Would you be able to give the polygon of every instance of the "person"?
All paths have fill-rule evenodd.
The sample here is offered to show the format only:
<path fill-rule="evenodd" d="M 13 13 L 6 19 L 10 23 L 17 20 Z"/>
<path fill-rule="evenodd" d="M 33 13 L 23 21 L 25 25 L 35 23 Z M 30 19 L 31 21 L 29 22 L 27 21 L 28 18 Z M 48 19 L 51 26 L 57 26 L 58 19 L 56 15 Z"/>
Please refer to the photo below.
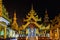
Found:
<path fill-rule="evenodd" d="M 15 37 L 9 40 L 18 40 L 19 35 L 17 31 L 15 33 Z"/>
<path fill-rule="evenodd" d="M 34 24 L 30 24 L 29 27 L 28 39 L 29 40 L 35 40 L 36 38 L 35 39 L 36 36 L 36 32 L 35 34 L 36 28 L 35 29 Z"/>
<path fill-rule="evenodd" d="M 18 32 L 16 32 L 15 37 L 18 38 L 19 36 Z"/>

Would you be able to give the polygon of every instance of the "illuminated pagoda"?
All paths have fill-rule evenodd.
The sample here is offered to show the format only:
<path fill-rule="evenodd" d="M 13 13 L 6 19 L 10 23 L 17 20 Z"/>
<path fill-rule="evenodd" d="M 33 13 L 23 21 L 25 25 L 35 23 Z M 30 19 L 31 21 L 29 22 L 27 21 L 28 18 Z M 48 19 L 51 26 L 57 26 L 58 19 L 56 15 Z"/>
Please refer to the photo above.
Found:
<path fill-rule="evenodd" d="M 2 0 L 0 0 L 0 39 L 3 38 L 3 39 L 10 38 L 14 38 L 20 40 L 32 40 L 30 39 L 35 40 L 49 40 L 49 39 L 53 40 L 57 39 L 55 40 L 59 40 L 60 36 L 60 14 L 56 16 L 55 17 L 54 19 L 50 20 L 49 17 L 47 10 L 48 12 L 47 8 L 45 12 L 44 18 L 40 17 L 39 19 L 39 17 L 35 11 L 33 7 L 33 4 L 31 8 L 31 9 L 28 14 L 27 16 L 26 14 L 26 18 L 23 19 L 24 24 L 23 22 L 21 26 L 18 25 L 17 20 L 17 15 L 16 11 L 14 11 L 14 15 L 12 20 L 10 19 L 9 18 L 8 13 L 3 4 L 2 5 Z M 43 20 L 42 21 L 42 19 L 43 19 Z"/>
<path fill-rule="evenodd" d="M 5 8 L 3 4 L 2 5 L 2 0 L 0 0 L 0 36 L 3 36 L 3 38 L 6 38 L 7 30 L 7 25 L 9 25 L 11 21 L 11 19 L 9 19 L 8 13 Z"/>
<path fill-rule="evenodd" d="M 49 35 L 46 36 L 47 33 L 46 32 L 49 31 L 50 28 L 50 24 L 49 24 L 45 27 L 45 25 L 42 23 L 40 24 L 38 23 L 40 21 L 41 22 L 42 20 L 41 16 L 39 19 L 37 14 L 36 14 L 35 10 L 33 9 L 33 4 L 31 9 L 30 12 L 28 13 L 28 15 L 26 15 L 26 19 L 23 20 L 23 22 L 25 22 L 25 24 L 22 25 L 22 26 L 20 26 L 20 34 L 24 36 L 24 35 L 29 37 L 29 36 L 36 36 L 37 40 L 39 35 L 40 37 L 50 37 Z M 30 35 L 30 31 L 29 30 L 32 30 L 32 31 L 35 30 L 34 33 L 35 35 Z M 47 12 L 45 16 L 45 19 L 47 19 L 48 15 L 47 15 Z M 49 32 L 48 34 L 50 34 Z M 32 30 L 32 29 L 34 29 Z M 21 36 L 21 37 L 23 37 Z"/>
<path fill-rule="evenodd" d="M 8 30 L 9 34 L 8 32 L 9 35 L 8 36 L 10 39 L 12 36 L 12 38 L 17 36 L 15 35 L 17 34 L 15 34 L 17 30 L 18 32 L 18 25 L 16 21 L 17 21 L 16 14 L 16 12 L 14 12 L 13 22 L 12 20 L 11 25 L 9 30 L 8 28 L 9 32 Z"/>
<path fill-rule="evenodd" d="M 14 12 L 14 16 L 12 25 L 12 29 L 18 30 L 17 18 L 16 17 L 16 12 Z"/>

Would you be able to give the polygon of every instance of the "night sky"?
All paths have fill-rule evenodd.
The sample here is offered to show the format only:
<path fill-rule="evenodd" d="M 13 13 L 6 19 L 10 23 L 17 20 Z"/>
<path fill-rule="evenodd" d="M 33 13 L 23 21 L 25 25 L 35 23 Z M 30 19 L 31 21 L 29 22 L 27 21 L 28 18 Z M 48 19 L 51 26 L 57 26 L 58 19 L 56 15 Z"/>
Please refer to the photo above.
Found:
<path fill-rule="evenodd" d="M 49 0 L 51 1 L 47 0 L 49 1 L 44 0 L 46 1 L 41 0 L 43 1 L 39 0 L 3 0 L 3 3 L 9 14 L 9 17 L 12 18 L 13 18 L 13 12 L 16 11 L 18 20 L 18 22 L 21 22 L 22 20 L 26 15 L 26 13 L 27 15 L 31 8 L 32 3 L 34 8 L 34 9 L 38 15 L 38 16 L 43 18 L 45 13 L 44 12 L 47 8 L 48 14 L 50 19 L 53 19 L 55 15 L 59 14 L 60 12 L 60 1 L 53 1 Z"/>

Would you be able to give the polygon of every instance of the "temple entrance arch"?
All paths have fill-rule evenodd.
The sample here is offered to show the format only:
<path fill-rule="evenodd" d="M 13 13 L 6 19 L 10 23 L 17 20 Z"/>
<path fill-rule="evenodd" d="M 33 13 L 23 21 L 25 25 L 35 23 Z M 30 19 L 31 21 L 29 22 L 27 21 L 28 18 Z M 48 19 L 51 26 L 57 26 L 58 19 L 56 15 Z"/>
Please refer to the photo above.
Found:
<path fill-rule="evenodd" d="M 40 35 L 39 34 L 39 30 L 38 29 L 34 24 L 30 23 L 26 28 L 26 35 L 28 38 L 28 40 L 36 40 L 36 36 Z"/>
<path fill-rule="evenodd" d="M 31 36 L 34 37 L 36 36 L 40 33 L 36 33 L 39 32 L 38 28 L 33 24 L 29 24 L 26 30 L 26 34 L 29 34 L 26 36 L 31 37 Z"/>

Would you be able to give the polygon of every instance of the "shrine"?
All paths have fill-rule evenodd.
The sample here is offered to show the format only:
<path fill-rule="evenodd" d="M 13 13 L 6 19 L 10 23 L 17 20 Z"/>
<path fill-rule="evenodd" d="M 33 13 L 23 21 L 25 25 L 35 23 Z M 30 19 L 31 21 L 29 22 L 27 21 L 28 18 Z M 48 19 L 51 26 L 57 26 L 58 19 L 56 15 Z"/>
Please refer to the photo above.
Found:
<path fill-rule="evenodd" d="M 33 6 L 32 4 L 31 9 L 28 13 L 28 16 L 26 13 L 26 18 L 23 19 L 23 23 L 24 22 L 20 27 L 17 22 L 18 18 L 17 20 L 17 14 L 15 10 L 14 13 L 13 19 L 10 19 L 8 15 L 8 13 L 3 4 L 2 5 L 2 0 L 0 0 L 0 40 L 3 40 L 1 39 L 6 40 L 60 40 L 60 14 L 56 16 L 55 17 L 54 19 L 50 20 L 49 17 L 47 10 L 48 11 L 46 8 L 45 13 L 43 20 L 42 21 L 42 17 L 39 17 L 33 7 Z"/>

